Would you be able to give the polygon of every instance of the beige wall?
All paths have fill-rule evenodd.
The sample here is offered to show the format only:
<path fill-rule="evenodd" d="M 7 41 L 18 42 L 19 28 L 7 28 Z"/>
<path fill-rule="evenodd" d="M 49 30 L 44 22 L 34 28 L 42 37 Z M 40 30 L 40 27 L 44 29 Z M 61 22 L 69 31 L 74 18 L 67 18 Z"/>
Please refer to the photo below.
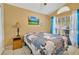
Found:
<path fill-rule="evenodd" d="M 49 32 L 49 26 L 50 28 L 49 23 L 49 21 L 48 16 L 41 14 L 37 13 L 24 9 L 23 9 L 13 6 L 6 4 L 4 4 L 4 14 L 5 12 L 4 17 L 4 27 L 5 31 L 4 29 L 5 39 L 5 46 L 12 44 L 12 39 L 16 34 L 16 28 L 13 27 L 18 20 L 20 24 L 20 34 L 22 37 L 25 33 L 34 32 Z M 28 16 L 35 16 L 39 18 L 40 20 L 39 19 L 40 23 L 39 25 L 28 25 Z"/>

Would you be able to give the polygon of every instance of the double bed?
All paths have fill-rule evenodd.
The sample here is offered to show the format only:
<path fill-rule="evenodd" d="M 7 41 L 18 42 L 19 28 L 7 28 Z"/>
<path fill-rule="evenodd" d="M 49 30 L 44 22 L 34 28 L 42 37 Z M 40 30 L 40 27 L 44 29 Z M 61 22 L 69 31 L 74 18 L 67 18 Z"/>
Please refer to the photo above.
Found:
<path fill-rule="evenodd" d="M 25 34 L 24 37 L 24 41 L 30 49 L 31 50 L 33 55 L 59 55 L 63 54 L 63 51 L 64 53 L 66 46 L 67 48 L 67 43 L 66 45 L 67 41 L 67 38 L 64 36 L 59 35 L 55 34 L 46 33 L 42 32 L 38 32 L 40 33 L 33 33 Z"/>

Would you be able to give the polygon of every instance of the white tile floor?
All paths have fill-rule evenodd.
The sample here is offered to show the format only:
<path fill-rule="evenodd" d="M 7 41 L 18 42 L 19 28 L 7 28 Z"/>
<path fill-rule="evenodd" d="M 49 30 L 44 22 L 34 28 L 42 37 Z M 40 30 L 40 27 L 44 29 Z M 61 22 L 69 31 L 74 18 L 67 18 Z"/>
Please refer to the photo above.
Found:
<path fill-rule="evenodd" d="M 79 55 L 79 48 L 73 46 L 69 46 L 68 50 L 63 53 L 66 55 Z"/>
<path fill-rule="evenodd" d="M 32 55 L 30 54 L 31 52 L 28 47 L 25 46 L 22 48 L 14 50 L 10 49 L 6 49 L 3 54 L 4 55 Z M 66 51 L 62 54 L 65 55 L 79 55 L 79 48 L 73 47 L 74 46 L 69 46 L 68 51 Z"/>
<path fill-rule="evenodd" d="M 10 49 L 6 49 L 3 54 L 4 55 L 32 55 L 30 54 L 31 52 L 28 47 L 25 46 L 22 48 L 14 50 Z"/>

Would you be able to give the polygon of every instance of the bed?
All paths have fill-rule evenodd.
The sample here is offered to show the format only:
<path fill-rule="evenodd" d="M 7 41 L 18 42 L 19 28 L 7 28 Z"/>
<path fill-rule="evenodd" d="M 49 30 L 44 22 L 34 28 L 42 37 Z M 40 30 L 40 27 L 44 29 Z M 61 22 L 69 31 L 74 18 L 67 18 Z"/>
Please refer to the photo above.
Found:
<path fill-rule="evenodd" d="M 24 41 L 30 49 L 31 50 L 33 55 L 60 55 L 63 54 L 64 51 L 66 46 L 67 47 L 66 40 L 67 40 L 65 36 L 65 39 L 63 38 L 63 36 L 60 35 L 57 35 L 57 34 L 43 33 L 43 32 L 39 32 L 39 33 L 31 33 L 31 34 L 26 34 L 24 35 Z M 66 40 L 65 40 L 66 39 Z"/>

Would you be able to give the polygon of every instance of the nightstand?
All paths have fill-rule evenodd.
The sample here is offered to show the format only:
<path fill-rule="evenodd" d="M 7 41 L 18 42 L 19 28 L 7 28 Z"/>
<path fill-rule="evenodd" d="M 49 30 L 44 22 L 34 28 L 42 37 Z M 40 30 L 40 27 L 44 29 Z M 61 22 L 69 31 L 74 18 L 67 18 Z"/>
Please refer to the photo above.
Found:
<path fill-rule="evenodd" d="M 16 37 L 14 38 L 13 39 L 13 51 L 15 49 L 22 48 L 22 41 L 21 37 Z"/>

